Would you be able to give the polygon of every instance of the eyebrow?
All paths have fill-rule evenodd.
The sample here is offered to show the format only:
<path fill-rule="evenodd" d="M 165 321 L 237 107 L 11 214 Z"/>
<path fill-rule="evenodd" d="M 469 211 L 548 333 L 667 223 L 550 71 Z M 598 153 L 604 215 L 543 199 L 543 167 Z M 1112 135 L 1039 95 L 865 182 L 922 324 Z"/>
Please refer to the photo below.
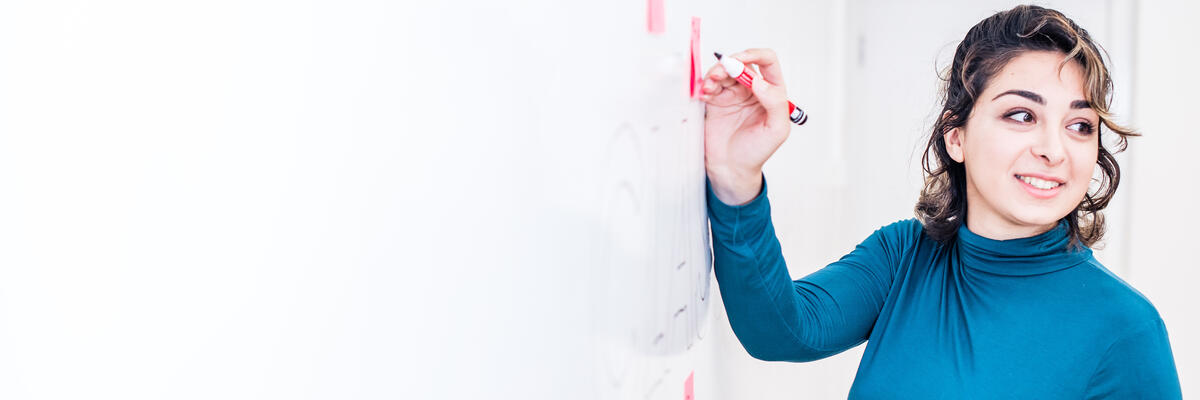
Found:
<path fill-rule="evenodd" d="M 1008 90 L 994 97 L 993 100 L 997 99 L 1005 95 L 1015 95 L 1026 98 L 1040 105 L 1046 105 L 1045 100 L 1039 95 L 1033 92 L 1024 90 Z M 1085 100 L 1075 100 L 1070 103 L 1070 108 L 1075 109 L 1085 109 L 1090 108 L 1089 102 Z"/>

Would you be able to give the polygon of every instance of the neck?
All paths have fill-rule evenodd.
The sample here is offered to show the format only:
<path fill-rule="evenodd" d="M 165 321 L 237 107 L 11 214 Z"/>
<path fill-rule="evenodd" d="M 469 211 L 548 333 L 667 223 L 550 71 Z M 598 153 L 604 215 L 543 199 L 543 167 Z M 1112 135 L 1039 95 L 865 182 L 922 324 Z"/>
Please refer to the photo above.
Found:
<path fill-rule="evenodd" d="M 973 233 L 986 238 L 996 240 L 1006 240 L 1036 236 L 1049 231 L 1059 225 L 1057 220 L 1044 224 L 1029 224 L 1012 221 L 992 213 L 975 212 L 968 206 L 967 227 Z"/>

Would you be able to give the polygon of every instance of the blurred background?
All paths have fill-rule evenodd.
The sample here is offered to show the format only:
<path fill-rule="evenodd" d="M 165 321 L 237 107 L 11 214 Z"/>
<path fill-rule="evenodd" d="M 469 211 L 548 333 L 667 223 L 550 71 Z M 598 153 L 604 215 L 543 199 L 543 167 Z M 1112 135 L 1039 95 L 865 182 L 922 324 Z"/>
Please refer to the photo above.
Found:
<path fill-rule="evenodd" d="M 936 112 L 938 77 L 967 29 L 993 13 L 1021 3 L 1002 1 L 809 1 L 433 2 L 277 0 L 182 2 L 65 0 L 0 2 L 0 399 L 327 399 L 606 398 L 635 399 L 845 398 L 865 346 L 813 363 L 763 363 L 748 356 L 731 332 L 710 273 L 703 200 L 702 104 L 689 97 L 691 73 L 712 66 L 711 52 L 768 46 L 778 52 L 792 100 L 811 114 L 767 164 L 774 220 L 793 278 L 801 277 L 838 259 L 878 227 L 909 217 L 921 186 L 920 157 Z M 1199 317 L 1187 311 L 1200 262 L 1187 256 L 1199 216 L 1185 207 L 1199 193 L 1188 181 L 1200 168 L 1182 159 L 1200 140 L 1189 132 L 1200 81 L 1189 45 L 1200 38 L 1200 5 L 1182 1 L 1039 1 L 1077 21 L 1107 50 L 1115 87 L 1112 111 L 1144 134 L 1118 155 L 1123 180 L 1108 213 L 1109 231 L 1095 257 L 1151 300 L 1166 321 L 1184 394 L 1200 381 Z"/>

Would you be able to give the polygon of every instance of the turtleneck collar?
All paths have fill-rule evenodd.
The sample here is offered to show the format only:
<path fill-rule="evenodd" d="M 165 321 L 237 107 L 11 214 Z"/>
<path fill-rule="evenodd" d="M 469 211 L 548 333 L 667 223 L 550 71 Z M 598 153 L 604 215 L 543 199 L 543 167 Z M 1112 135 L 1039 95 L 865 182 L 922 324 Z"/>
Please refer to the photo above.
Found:
<path fill-rule="evenodd" d="M 998 240 L 982 237 L 970 231 L 964 223 L 958 228 L 956 246 L 961 262 L 968 267 L 999 275 L 1022 276 L 1043 274 L 1073 267 L 1091 258 L 1093 252 L 1087 248 L 1072 251 L 1068 250 L 1069 237 L 1067 220 L 1064 218 L 1052 229 L 1036 236 L 1006 240 Z"/>

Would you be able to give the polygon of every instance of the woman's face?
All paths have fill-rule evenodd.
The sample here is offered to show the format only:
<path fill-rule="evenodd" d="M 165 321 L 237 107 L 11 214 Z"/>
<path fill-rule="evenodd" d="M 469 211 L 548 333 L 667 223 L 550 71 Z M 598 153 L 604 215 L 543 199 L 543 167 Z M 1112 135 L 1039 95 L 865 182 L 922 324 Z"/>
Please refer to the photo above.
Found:
<path fill-rule="evenodd" d="M 1091 180 L 1098 156 L 1099 116 L 1085 101 L 1085 83 L 1082 67 L 1074 60 L 1059 69 L 1064 52 L 1028 51 L 1011 60 L 988 84 L 977 100 L 965 126 L 949 132 L 945 137 L 948 152 L 956 161 L 964 163 L 967 177 L 967 227 L 977 235 L 999 240 L 1033 236 L 1050 230 L 1082 201 Z"/>

